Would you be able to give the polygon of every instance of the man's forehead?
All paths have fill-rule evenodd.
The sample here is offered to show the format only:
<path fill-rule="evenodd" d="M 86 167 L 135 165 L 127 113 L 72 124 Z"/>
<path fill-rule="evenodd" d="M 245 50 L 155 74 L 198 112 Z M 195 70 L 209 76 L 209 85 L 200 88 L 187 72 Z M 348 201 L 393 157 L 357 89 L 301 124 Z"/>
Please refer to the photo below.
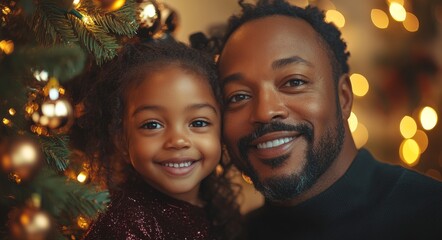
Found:
<path fill-rule="evenodd" d="M 318 44 L 316 33 L 310 25 L 303 20 L 286 16 L 282 16 L 276 15 L 250 21 L 244 24 L 235 31 L 227 41 L 219 59 L 219 67 L 221 75 L 228 74 L 226 71 L 230 70 L 239 64 L 250 64 L 254 63 L 261 67 L 271 67 L 275 60 L 297 56 L 309 61 L 308 56 L 311 52 L 315 52 Z"/>

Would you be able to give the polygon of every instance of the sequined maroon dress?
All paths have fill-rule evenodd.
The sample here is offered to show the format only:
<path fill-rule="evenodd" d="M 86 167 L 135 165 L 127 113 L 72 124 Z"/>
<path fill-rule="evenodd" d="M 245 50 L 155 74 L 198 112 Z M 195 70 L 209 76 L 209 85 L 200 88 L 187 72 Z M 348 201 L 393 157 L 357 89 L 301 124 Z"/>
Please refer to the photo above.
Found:
<path fill-rule="evenodd" d="M 92 225 L 85 238 L 86 240 L 105 239 L 150 239 L 160 240 L 183 239 L 193 240 L 204 239 L 214 239 L 211 233 L 211 226 L 204 209 L 180 200 L 175 199 L 164 194 L 144 183 L 136 182 L 130 184 L 126 184 L 121 192 L 117 194 L 113 199 L 107 211 L 98 218 L 96 222 Z"/>

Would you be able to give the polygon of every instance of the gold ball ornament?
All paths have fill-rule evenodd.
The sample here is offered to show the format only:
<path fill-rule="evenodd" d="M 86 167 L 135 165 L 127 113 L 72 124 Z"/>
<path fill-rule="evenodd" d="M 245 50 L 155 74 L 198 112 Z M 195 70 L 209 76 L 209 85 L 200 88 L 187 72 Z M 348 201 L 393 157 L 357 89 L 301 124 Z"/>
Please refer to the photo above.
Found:
<path fill-rule="evenodd" d="M 42 103 L 38 111 L 34 112 L 31 117 L 34 122 L 39 126 L 47 127 L 53 131 L 57 133 L 63 133 L 67 131 L 72 125 L 74 118 L 73 109 L 71 105 L 67 100 L 61 98 L 54 100 L 48 99 Z"/>
<path fill-rule="evenodd" d="M 24 181 L 32 179 L 32 178 L 42 165 L 42 161 L 43 155 L 40 146 L 33 140 L 29 138 L 25 137 L 20 137 L 8 141 L 7 142 L 5 138 L 2 142 L 2 146 L 0 150 L 1 169 L 6 173 L 13 177 L 18 183 L 24 180 Z"/>
<path fill-rule="evenodd" d="M 51 220 L 48 214 L 38 208 L 34 207 L 27 206 L 22 209 L 14 209 L 9 215 L 9 223 L 8 223 L 11 235 L 13 239 L 22 240 L 39 240 L 50 239 L 52 229 L 52 225 Z"/>
<path fill-rule="evenodd" d="M 103 10 L 107 12 L 110 12 L 115 11 L 121 8 L 125 4 L 126 0 L 94 0 L 95 5 Z"/>

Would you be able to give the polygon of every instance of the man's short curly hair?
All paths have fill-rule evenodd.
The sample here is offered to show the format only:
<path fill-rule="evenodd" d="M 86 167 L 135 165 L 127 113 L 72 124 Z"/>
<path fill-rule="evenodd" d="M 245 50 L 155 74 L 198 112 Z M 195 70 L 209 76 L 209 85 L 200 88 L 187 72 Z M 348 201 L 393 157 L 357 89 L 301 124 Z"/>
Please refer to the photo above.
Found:
<path fill-rule="evenodd" d="M 302 8 L 292 5 L 291 5 L 284 0 L 258 0 L 255 5 L 245 3 L 241 0 L 239 2 L 243 12 L 239 15 L 233 15 L 229 20 L 228 28 L 224 37 L 224 45 L 229 38 L 239 27 L 248 22 L 254 20 L 270 16 L 279 15 L 291 17 L 304 20 L 320 35 L 330 58 L 333 69 L 333 72 L 336 82 L 340 75 L 349 72 L 349 67 L 347 62 L 350 54 L 346 49 L 347 45 L 341 37 L 341 32 L 331 23 L 325 22 L 324 14 L 316 7 L 307 6 L 306 8 Z"/>

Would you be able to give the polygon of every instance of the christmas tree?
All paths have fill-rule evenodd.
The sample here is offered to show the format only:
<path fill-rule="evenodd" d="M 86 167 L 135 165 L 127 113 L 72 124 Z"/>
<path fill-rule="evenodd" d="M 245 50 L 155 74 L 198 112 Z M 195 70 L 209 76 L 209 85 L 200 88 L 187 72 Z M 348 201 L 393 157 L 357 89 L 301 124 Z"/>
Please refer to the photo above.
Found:
<path fill-rule="evenodd" d="M 119 47 L 128 39 L 136 35 L 140 25 L 147 25 L 140 29 L 151 34 L 158 29 L 158 8 L 153 8 L 153 12 L 144 11 L 152 8 L 152 1 L 116 0 L 22 0 L 18 1 L 0 1 L 0 195 L 0 235 L 8 239 L 77 239 L 82 237 L 90 222 L 99 212 L 105 210 L 110 195 L 103 187 L 90 182 L 90 166 L 81 152 L 73 149 L 69 141 L 70 128 L 82 110 L 72 103 L 73 94 L 63 86 L 82 74 L 93 66 L 99 66 L 117 55 Z"/>

